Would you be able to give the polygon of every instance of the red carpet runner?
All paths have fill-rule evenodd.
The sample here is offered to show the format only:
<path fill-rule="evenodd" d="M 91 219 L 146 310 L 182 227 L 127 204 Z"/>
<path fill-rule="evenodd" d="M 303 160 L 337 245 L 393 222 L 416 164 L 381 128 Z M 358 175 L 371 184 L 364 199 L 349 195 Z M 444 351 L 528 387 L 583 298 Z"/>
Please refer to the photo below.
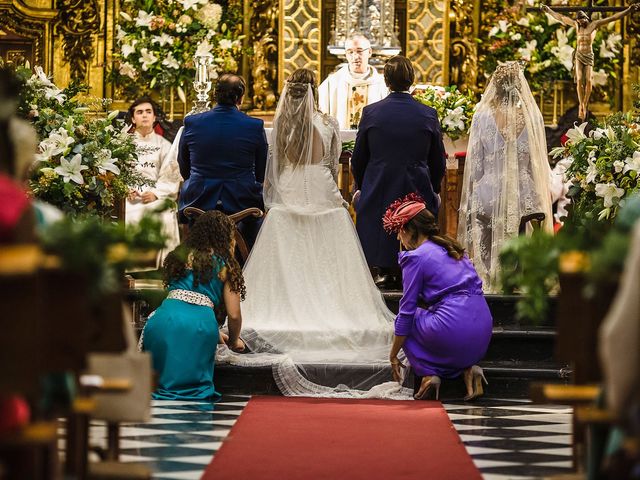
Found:
<path fill-rule="evenodd" d="M 397 480 L 401 479 L 440 480 L 473 480 L 481 478 L 440 402 L 363 400 L 344 400 L 276 397 L 253 397 L 203 475 L 203 480 Z"/>

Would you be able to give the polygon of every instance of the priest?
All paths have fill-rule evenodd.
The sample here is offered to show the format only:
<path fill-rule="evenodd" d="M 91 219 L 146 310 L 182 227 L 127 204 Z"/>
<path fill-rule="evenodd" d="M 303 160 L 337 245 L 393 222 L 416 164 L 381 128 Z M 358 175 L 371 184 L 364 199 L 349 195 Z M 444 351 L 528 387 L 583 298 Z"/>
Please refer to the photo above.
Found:
<path fill-rule="evenodd" d="M 357 129 L 361 116 L 363 107 L 387 97 L 388 92 L 383 76 L 377 72 L 375 68 L 368 64 L 371 53 L 371 46 L 369 40 L 362 35 L 354 35 L 345 41 L 345 53 L 348 64 L 328 76 L 321 84 L 319 88 L 319 110 L 336 118 L 342 130 Z"/>

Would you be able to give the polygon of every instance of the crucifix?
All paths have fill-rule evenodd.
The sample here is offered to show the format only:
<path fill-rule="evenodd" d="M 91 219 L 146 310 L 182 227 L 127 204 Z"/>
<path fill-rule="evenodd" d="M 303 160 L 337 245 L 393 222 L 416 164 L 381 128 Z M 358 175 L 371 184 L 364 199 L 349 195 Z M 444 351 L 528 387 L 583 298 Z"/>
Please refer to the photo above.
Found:
<path fill-rule="evenodd" d="M 577 36 L 577 47 L 574 53 L 574 62 L 573 69 L 579 103 L 579 116 L 582 120 L 586 119 L 588 103 L 592 88 L 594 58 L 593 43 L 597 29 L 606 24 L 620 19 L 640 9 L 640 3 L 633 4 L 628 7 L 594 6 L 592 0 L 588 0 L 588 6 L 559 6 L 552 8 L 544 4 L 540 4 L 540 9 L 565 25 L 575 28 Z M 617 12 L 612 15 L 596 20 L 591 20 L 589 15 L 595 12 Z M 577 12 L 575 19 L 562 14 L 564 12 Z M 527 8 L 528 11 L 535 8 Z"/>

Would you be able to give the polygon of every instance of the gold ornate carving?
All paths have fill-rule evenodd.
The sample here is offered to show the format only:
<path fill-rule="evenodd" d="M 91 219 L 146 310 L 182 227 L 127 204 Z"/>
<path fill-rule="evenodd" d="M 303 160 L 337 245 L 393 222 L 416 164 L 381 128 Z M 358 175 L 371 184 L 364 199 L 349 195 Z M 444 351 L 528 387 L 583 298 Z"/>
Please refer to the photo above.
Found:
<path fill-rule="evenodd" d="M 321 51 L 321 11 L 320 0 L 280 0 L 279 53 L 278 81 L 280 89 L 286 78 L 294 71 L 299 68 L 307 68 L 320 73 Z"/>
<path fill-rule="evenodd" d="M 48 72 L 51 68 L 51 61 L 47 54 L 50 47 L 50 23 L 56 14 L 53 10 L 31 9 L 20 3 L 8 2 L 4 2 L 0 1 L 0 29 L 8 30 L 32 42 L 33 52 L 33 62 L 38 65 L 42 65 Z"/>
<path fill-rule="evenodd" d="M 477 89 L 477 80 L 478 72 L 477 68 L 478 58 L 477 45 L 476 41 L 479 10 L 479 2 L 471 0 L 451 0 L 450 31 L 450 83 L 457 85 L 460 90 L 464 91 Z"/>
<path fill-rule="evenodd" d="M 407 49 L 406 56 L 411 59 L 417 71 L 417 81 L 435 84 L 448 84 L 448 42 L 449 24 L 443 20 L 448 17 L 448 8 L 449 0 L 408 0 L 407 7 Z"/>
<path fill-rule="evenodd" d="M 99 8 L 97 0 L 57 0 L 58 10 L 56 32 L 61 34 L 63 38 L 64 60 L 70 64 L 71 78 L 82 82 L 86 79 L 89 62 L 94 55 L 93 34 L 98 32 L 100 27 L 99 14 Z"/>
<path fill-rule="evenodd" d="M 278 0 L 254 0 L 252 4 L 252 14 L 250 26 L 253 50 L 251 73 L 253 91 L 252 98 L 253 107 L 262 110 L 269 110 L 275 106 L 276 100 L 278 61 L 277 51 L 278 39 Z"/>

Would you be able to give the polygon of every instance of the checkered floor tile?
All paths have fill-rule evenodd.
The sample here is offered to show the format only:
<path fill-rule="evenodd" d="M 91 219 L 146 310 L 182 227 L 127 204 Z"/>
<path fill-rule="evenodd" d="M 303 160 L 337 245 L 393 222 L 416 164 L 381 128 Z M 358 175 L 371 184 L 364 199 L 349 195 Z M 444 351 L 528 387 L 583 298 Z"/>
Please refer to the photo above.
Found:
<path fill-rule="evenodd" d="M 480 400 L 475 403 L 453 403 L 443 405 L 478 469 L 482 472 L 484 480 L 521 480 L 543 477 L 572 472 L 571 432 L 571 407 L 566 407 L 533 405 L 527 402 L 491 400 Z"/>
<path fill-rule="evenodd" d="M 474 462 L 482 473 L 485 480 L 528 479 L 571 471 L 571 409 L 566 407 L 540 406 L 525 402 L 482 400 L 475 403 L 448 403 L 444 405 Z M 199 479 L 249 400 L 250 396 L 225 396 L 217 404 L 185 402 L 153 401 L 153 420 L 146 424 L 125 424 L 121 430 L 121 460 L 145 463 L 153 469 L 155 479 L 175 480 L 182 479 Z M 91 444 L 105 444 L 106 428 L 96 421 L 91 427 Z"/>

